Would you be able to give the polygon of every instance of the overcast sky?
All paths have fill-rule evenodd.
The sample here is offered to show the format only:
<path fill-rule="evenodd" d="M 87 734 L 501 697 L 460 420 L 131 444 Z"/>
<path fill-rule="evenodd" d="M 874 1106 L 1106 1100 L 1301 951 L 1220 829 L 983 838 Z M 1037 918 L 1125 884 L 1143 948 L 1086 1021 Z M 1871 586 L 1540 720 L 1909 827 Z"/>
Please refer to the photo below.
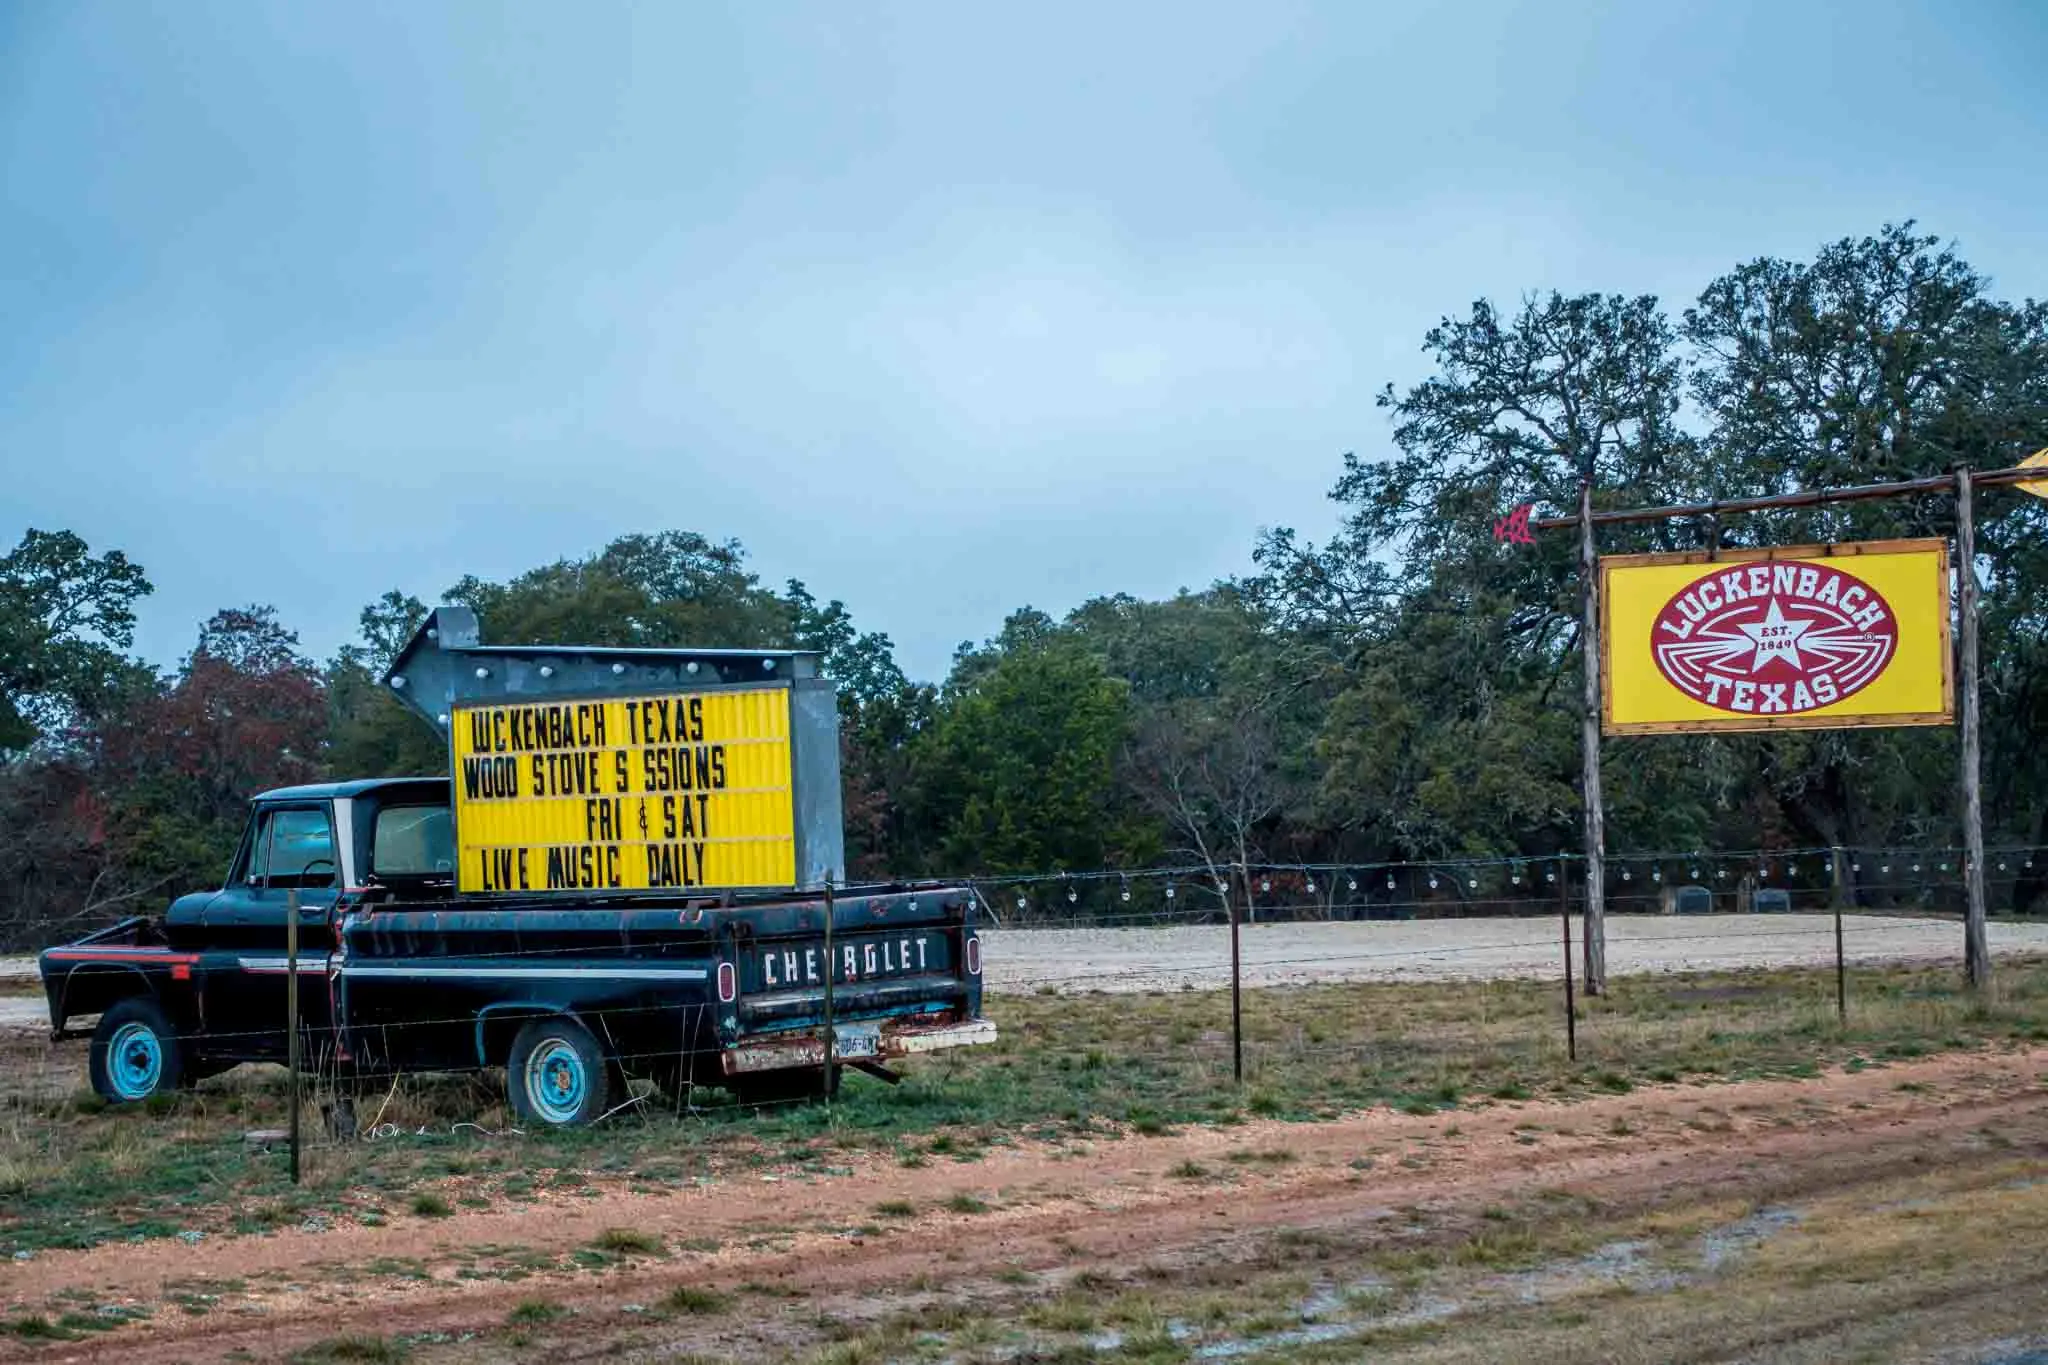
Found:
<path fill-rule="evenodd" d="M 1420 377 L 1419 338 L 1440 314 L 1542 288 L 1658 293 L 1677 307 L 1739 259 L 1789 255 L 1908 216 L 1953 239 L 2006 297 L 2048 294 L 2048 3 L 1759 3 L 1157 4 L 343 4 L 0 1 L 0 538 L 62 527 L 140 560 L 154 581 L 137 646 L 170 665 L 216 607 L 270 601 L 321 658 L 351 635 L 360 606 L 394 585 L 430 599 L 466 572 L 500 578 L 634 531 L 680 527 L 742 540 L 766 582 L 798 577 L 892 637 L 914 675 L 942 675 L 952 648 L 1026 602 L 1060 613 L 1094 593 L 1166 594 L 1244 569 L 1260 526 L 1327 531 L 1341 452 L 1388 450 L 1376 389 Z"/>

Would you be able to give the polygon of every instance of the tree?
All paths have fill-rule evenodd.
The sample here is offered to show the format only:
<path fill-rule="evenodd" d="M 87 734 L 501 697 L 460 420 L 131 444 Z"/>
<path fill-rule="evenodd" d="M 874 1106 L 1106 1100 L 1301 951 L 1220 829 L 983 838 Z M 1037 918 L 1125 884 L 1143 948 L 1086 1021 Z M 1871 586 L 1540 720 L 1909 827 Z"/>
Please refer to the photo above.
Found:
<path fill-rule="evenodd" d="M 23 749 L 99 703 L 117 684 L 124 662 L 120 652 L 132 644 L 135 602 L 152 590 L 141 569 L 116 549 L 94 557 L 83 539 L 68 531 L 54 533 L 31 529 L 0 563 L 0 753 Z"/>
<path fill-rule="evenodd" d="M 1120 811 L 1114 763 L 1131 725 L 1128 687 L 1107 675 L 1097 661 L 1067 643 L 1007 652 L 951 698 L 918 747 L 919 812 L 935 832 L 939 867 L 952 874 L 1101 868 L 1118 859 L 1142 860 L 1152 846 L 1152 834 Z"/>
<path fill-rule="evenodd" d="M 447 741 L 392 697 L 381 678 L 425 619 L 429 610 L 416 597 L 391 589 L 359 614 L 360 642 L 344 646 L 329 663 L 325 677 L 329 714 L 328 768 L 335 776 L 432 775 L 448 771 Z"/>
<path fill-rule="evenodd" d="M 1943 474 L 1961 464 L 2005 466 L 2048 442 L 2048 306 L 2003 304 L 1986 296 L 1986 281 L 1936 238 L 1917 234 L 1910 223 L 1827 245 L 1810 264 L 1765 258 L 1745 263 L 1708 286 L 1685 316 L 1685 335 L 1697 351 L 1691 382 L 1694 401 L 1711 418 L 1712 492 L 1731 497 Z M 1713 746 L 1785 812 L 1792 838 L 1832 845 L 1954 839 L 1952 740 L 1946 731 L 1822 731 L 1724 740 Z M 2040 642 L 2048 636 L 2048 507 L 2022 494 L 1982 494 L 1978 514 L 1987 752 L 2025 753 L 2044 718 Z M 1953 498 L 1937 495 L 1754 514 L 1722 534 L 1737 543 L 1782 544 L 1949 534 Z M 2007 824 L 1991 837 L 2044 838 L 2040 764 L 1992 764 L 1986 810 Z"/>

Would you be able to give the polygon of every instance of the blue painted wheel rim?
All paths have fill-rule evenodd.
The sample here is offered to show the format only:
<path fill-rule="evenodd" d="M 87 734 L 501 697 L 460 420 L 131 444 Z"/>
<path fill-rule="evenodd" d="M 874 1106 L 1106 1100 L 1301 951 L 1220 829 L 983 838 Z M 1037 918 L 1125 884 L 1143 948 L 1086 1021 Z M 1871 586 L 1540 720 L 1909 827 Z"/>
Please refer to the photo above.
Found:
<path fill-rule="evenodd" d="M 130 1022 L 119 1027 L 109 1040 L 107 1051 L 107 1071 L 112 1088 L 123 1100 L 140 1100 L 154 1093 L 161 1079 L 163 1063 L 162 1043 L 152 1028 L 139 1022 Z"/>
<path fill-rule="evenodd" d="M 550 1038 L 543 1041 L 530 1053 L 525 1070 L 524 1083 L 527 1098 L 535 1113 L 549 1123 L 567 1123 L 577 1118 L 587 1093 L 588 1080 L 583 1059 L 571 1043 L 559 1038 Z"/>

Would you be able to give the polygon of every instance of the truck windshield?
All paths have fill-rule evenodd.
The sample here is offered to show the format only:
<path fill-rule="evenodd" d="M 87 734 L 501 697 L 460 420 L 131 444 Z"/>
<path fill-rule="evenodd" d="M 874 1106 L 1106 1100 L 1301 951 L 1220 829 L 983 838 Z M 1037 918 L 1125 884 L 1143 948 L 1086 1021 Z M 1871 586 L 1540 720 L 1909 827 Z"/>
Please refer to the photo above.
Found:
<path fill-rule="evenodd" d="M 371 870 L 380 877 L 452 876 L 454 851 L 451 812 L 447 806 L 421 806 L 413 807 L 386 807 L 378 812 L 375 823 Z"/>

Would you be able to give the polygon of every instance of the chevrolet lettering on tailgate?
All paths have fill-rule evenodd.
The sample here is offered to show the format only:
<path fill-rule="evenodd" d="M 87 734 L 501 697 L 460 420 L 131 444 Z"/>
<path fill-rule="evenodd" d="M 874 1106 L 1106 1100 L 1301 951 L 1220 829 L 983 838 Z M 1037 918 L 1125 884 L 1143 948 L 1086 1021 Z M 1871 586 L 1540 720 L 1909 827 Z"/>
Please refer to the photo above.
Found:
<path fill-rule="evenodd" d="M 834 984 L 847 985 L 880 979 L 951 971 L 952 961 L 948 938 L 944 932 L 916 932 L 904 934 L 864 936 L 833 944 L 831 958 Z M 822 940 L 798 945 L 777 945 L 758 949 L 759 987 L 768 990 L 823 986 L 827 960 Z"/>

